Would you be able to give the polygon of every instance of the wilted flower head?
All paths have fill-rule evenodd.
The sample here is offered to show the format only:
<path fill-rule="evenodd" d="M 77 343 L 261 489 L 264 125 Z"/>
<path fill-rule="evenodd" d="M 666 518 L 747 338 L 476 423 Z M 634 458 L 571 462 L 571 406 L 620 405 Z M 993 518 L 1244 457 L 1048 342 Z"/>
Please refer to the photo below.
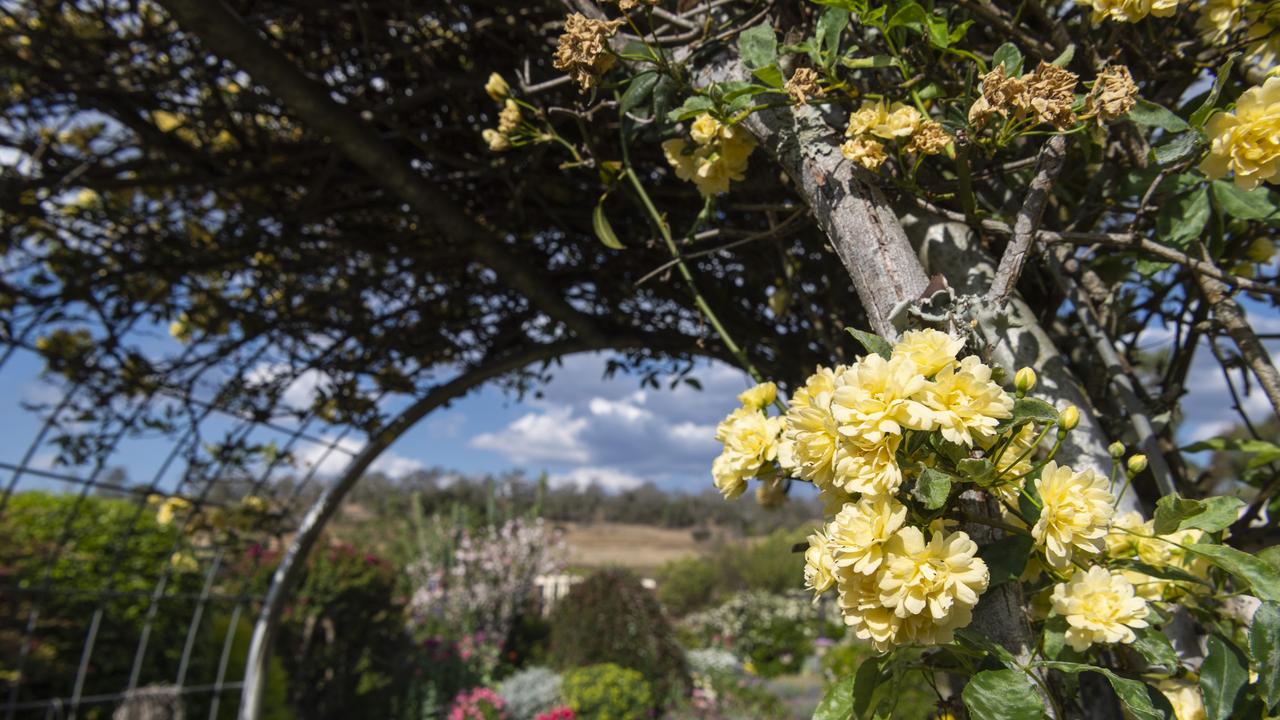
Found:
<path fill-rule="evenodd" d="M 552 65 L 557 69 L 567 72 L 583 92 L 591 88 L 599 77 L 613 67 L 615 60 L 609 49 L 607 40 L 613 36 L 623 21 L 619 20 L 610 21 L 590 19 L 579 13 L 573 13 L 566 18 L 564 33 L 560 36 Z"/>
<path fill-rule="evenodd" d="M 943 128 L 941 124 L 929 118 L 924 118 L 919 124 L 904 148 L 907 152 L 931 155 L 942 153 L 953 138 Z"/>
<path fill-rule="evenodd" d="M 793 103 L 800 105 L 807 104 L 810 96 L 819 97 L 824 93 L 821 87 L 819 74 L 811 68 L 804 67 L 796 70 L 784 86 Z"/>
<path fill-rule="evenodd" d="M 755 385 L 737 396 L 737 398 L 744 406 L 756 409 L 761 409 L 770 405 L 775 401 L 777 392 L 776 384 L 772 382 L 766 382 Z"/>
<path fill-rule="evenodd" d="M 1016 78 L 1008 76 L 1003 65 L 997 65 L 982 78 L 982 94 L 969 109 L 970 123 L 979 124 L 995 113 L 1007 118 L 1011 113 L 1018 118 L 1034 117 L 1038 122 L 1050 124 L 1061 129 L 1069 126 L 1076 120 L 1071 108 L 1078 77 L 1069 71 L 1042 61 L 1035 70 Z"/>
<path fill-rule="evenodd" d="M 1107 67 L 1097 77 L 1094 85 L 1086 99 L 1086 114 L 1096 116 L 1099 121 L 1106 121 L 1125 116 L 1136 103 L 1138 90 L 1127 67 L 1123 65 L 1112 65 Z"/>
<path fill-rule="evenodd" d="M 883 144 L 878 141 L 859 137 L 844 142 L 840 147 L 842 155 L 847 159 L 857 163 L 868 170 L 877 170 L 887 159 Z"/>

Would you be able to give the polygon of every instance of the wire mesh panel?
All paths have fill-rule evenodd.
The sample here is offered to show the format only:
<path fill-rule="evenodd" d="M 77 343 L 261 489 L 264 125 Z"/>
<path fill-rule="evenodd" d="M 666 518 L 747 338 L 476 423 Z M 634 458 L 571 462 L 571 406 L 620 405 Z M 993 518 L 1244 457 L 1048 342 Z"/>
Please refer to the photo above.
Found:
<path fill-rule="evenodd" d="M 39 339 L 15 332 L 0 354 L 0 381 L 9 399 L 3 411 L 8 430 L 0 442 L 0 709 L 4 718 L 234 718 L 244 678 L 246 653 L 274 562 L 292 526 L 290 509 L 308 501 L 319 468 L 330 459 L 350 456 L 344 434 L 313 434 L 311 409 L 289 408 L 278 392 L 263 406 L 244 405 L 246 383 L 287 388 L 298 376 L 272 365 L 264 347 L 248 348 L 223 363 L 190 373 L 186 385 L 142 383 L 138 393 L 105 399 L 94 390 L 120 367 L 95 359 L 96 347 L 85 347 L 79 371 L 61 373 L 50 345 L 67 340 L 45 330 Z M 182 365 L 181 351 L 170 366 Z"/>

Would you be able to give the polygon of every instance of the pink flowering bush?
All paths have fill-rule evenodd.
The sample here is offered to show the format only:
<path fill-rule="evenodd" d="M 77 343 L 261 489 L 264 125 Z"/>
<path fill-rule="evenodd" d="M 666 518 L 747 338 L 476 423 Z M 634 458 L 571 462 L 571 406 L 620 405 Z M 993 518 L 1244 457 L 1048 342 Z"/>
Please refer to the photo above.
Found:
<path fill-rule="evenodd" d="M 535 720 L 576 720 L 576 716 L 574 712 L 571 708 L 562 706 L 536 716 Z"/>
<path fill-rule="evenodd" d="M 492 689 L 481 687 L 460 693 L 454 700 L 447 716 L 447 720 L 506 720 L 505 702 Z"/>

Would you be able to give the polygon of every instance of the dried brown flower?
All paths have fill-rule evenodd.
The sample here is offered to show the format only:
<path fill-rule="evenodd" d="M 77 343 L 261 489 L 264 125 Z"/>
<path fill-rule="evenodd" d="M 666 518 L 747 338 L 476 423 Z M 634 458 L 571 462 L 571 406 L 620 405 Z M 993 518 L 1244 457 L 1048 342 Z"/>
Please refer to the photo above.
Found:
<path fill-rule="evenodd" d="M 785 88 L 793 102 L 800 105 L 808 104 L 809 96 L 820 97 L 823 93 L 820 83 L 820 76 L 816 71 L 810 68 L 798 68 L 786 83 Z"/>
<path fill-rule="evenodd" d="M 979 124 L 992 115 L 997 114 L 1007 118 L 1011 110 L 1019 118 L 1034 116 L 1038 122 L 1051 124 L 1061 129 L 1070 126 L 1076 119 L 1071 109 L 1078 78 L 1074 73 L 1042 61 L 1035 71 L 1016 77 L 1008 77 L 1003 66 L 996 66 L 982 78 L 982 95 L 970 108 L 969 117 L 970 123 Z"/>
<path fill-rule="evenodd" d="M 1078 83 L 1078 76 L 1063 68 L 1041 61 L 1034 72 L 1023 77 L 1026 87 L 1025 93 L 1015 100 L 1015 107 L 1028 114 L 1034 113 L 1039 121 L 1063 129 L 1068 127 L 1076 120 L 1071 107 L 1074 101 L 1074 91 Z"/>
<path fill-rule="evenodd" d="M 583 92 L 591 88 L 599 77 L 613 66 L 616 58 L 609 51 L 607 40 L 614 35 L 623 21 L 619 20 L 610 21 L 589 19 L 580 13 L 573 13 L 566 18 L 564 32 L 559 39 L 553 64 L 556 69 L 566 71 Z"/>
<path fill-rule="evenodd" d="M 942 127 L 938 122 L 930 119 L 925 119 L 917 127 L 904 149 L 908 152 L 929 155 L 940 154 L 953 139 Z"/>
<path fill-rule="evenodd" d="M 1101 122 L 1123 117 L 1136 104 L 1138 89 L 1127 67 L 1123 65 L 1107 66 L 1097 77 L 1094 85 L 1086 100 L 1086 114 L 1097 118 Z"/>

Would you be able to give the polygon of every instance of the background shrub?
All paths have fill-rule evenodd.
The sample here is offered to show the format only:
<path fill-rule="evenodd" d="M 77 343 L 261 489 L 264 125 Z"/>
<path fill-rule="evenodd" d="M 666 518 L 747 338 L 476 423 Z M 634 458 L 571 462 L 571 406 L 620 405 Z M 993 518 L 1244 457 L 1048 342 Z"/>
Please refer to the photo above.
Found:
<path fill-rule="evenodd" d="M 686 625 L 692 634 L 701 644 L 729 649 L 750 661 L 752 672 L 765 677 L 797 672 L 805 659 L 813 650 L 813 643 L 824 624 L 821 612 L 803 597 L 787 597 L 757 591 L 738 594 L 716 609 L 698 613 L 686 619 Z"/>
<path fill-rule="evenodd" d="M 534 720 L 540 713 L 547 712 L 559 705 L 561 701 L 561 677 L 547 667 L 529 667 L 515 673 L 502 682 L 498 688 L 498 694 L 505 700 L 508 713 L 512 720 Z"/>
<path fill-rule="evenodd" d="M 667 562 L 659 571 L 657 594 L 658 598 L 673 615 L 680 616 L 711 606 L 714 602 L 722 579 L 722 572 L 711 559 L 699 556 L 690 556 Z"/>
<path fill-rule="evenodd" d="M 639 671 L 651 683 L 657 703 L 664 704 L 685 694 L 688 686 L 688 674 L 682 650 L 676 642 L 669 624 L 655 596 L 628 570 L 610 569 L 596 572 L 574 587 L 557 608 L 552 620 L 551 655 L 557 667 L 568 668 L 603 663 L 613 663 Z"/>
<path fill-rule="evenodd" d="M 577 720 L 638 720 L 648 717 L 654 701 L 649 685 L 641 673 L 610 663 L 603 663 L 573 670 L 566 673 L 563 680 L 562 691 L 570 708 L 575 712 Z"/>

